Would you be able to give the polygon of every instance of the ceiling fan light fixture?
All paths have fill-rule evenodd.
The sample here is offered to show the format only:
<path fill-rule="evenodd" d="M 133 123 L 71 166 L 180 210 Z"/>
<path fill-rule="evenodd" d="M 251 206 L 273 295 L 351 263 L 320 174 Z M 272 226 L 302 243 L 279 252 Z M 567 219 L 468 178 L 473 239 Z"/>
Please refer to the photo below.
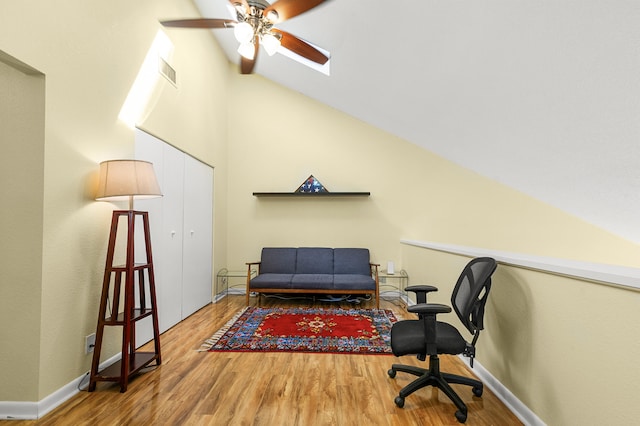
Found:
<path fill-rule="evenodd" d="M 273 10 L 269 10 L 266 15 L 266 19 L 273 23 L 277 22 L 279 18 L 278 12 L 272 9 Z"/>
<path fill-rule="evenodd" d="M 281 44 L 281 42 L 279 38 L 272 34 L 269 33 L 262 36 L 262 45 L 269 56 L 273 56 L 278 50 Z"/>
<path fill-rule="evenodd" d="M 255 55 L 255 48 L 253 44 L 254 43 L 248 42 L 246 43 L 241 43 L 237 51 L 240 55 L 249 60 L 253 60 Z"/>
<path fill-rule="evenodd" d="M 236 25 L 234 29 L 234 35 L 238 42 L 242 43 L 248 43 L 252 40 L 254 33 L 254 29 L 250 24 L 246 22 L 241 22 Z"/>
<path fill-rule="evenodd" d="M 245 13 L 245 6 L 241 3 L 243 2 L 234 2 L 236 1 L 232 2 L 232 5 L 235 10 L 241 13 Z"/>

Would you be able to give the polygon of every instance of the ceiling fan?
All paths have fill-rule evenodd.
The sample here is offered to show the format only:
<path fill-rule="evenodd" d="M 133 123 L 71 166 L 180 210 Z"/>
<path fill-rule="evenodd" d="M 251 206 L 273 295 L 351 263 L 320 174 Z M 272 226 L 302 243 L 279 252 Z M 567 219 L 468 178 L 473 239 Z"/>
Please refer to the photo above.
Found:
<path fill-rule="evenodd" d="M 277 0 L 271 5 L 265 0 L 229 0 L 237 15 L 237 20 L 209 18 L 172 20 L 161 21 L 162 26 L 169 27 L 212 29 L 225 28 L 233 28 L 235 37 L 241 43 L 238 52 L 241 56 L 241 74 L 251 74 L 257 59 L 260 43 L 270 56 L 276 53 L 277 49 L 281 46 L 309 60 L 322 65 L 326 63 L 329 58 L 317 49 L 301 39 L 287 32 L 277 29 L 274 25 L 301 14 L 317 6 L 327 0 Z"/>

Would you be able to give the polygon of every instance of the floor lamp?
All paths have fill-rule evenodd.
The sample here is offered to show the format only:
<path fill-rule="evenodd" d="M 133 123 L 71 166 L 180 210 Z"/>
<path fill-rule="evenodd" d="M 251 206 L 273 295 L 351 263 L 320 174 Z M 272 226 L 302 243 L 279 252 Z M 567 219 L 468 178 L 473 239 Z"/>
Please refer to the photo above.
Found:
<path fill-rule="evenodd" d="M 134 211 L 133 206 L 133 198 L 150 198 L 162 196 L 156 177 L 152 163 L 138 160 L 112 160 L 100 163 L 100 177 L 96 199 L 109 201 L 118 200 L 129 200 L 129 210 L 113 210 L 105 268 L 89 387 L 90 392 L 95 390 L 98 381 L 119 382 L 121 393 L 126 391 L 130 377 L 155 361 L 156 365 L 161 365 L 161 358 L 154 274 L 148 215 L 147 211 Z M 121 360 L 100 370 L 100 355 L 105 327 L 118 326 L 122 328 L 122 355 Z M 151 317 L 153 328 L 154 352 L 136 351 L 136 322 L 147 317 Z M 127 219 L 125 264 L 118 265 L 114 264 L 118 226 L 122 217 Z M 135 230 L 137 219 L 141 220 L 144 232 L 144 240 L 146 255 L 145 262 L 135 263 Z M 121 302 L 124 306 L 121 313 Z"/>

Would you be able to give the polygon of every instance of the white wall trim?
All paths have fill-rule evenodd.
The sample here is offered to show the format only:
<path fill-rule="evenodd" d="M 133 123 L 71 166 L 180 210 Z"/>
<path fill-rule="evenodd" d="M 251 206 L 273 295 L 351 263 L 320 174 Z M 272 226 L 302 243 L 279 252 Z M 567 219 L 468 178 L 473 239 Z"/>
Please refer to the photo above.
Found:
<path fill-rule="evenodd" d="M 0 419 L 5 420 L 30 420 L 37 419 L 38 403 L 34 402 L 10 401 L 0 401 Z"/>
<path fill-rule="evenodd" d="M 461 355 L 457 355 L 465 364 L 483 383 L 487 387 L 527 426 L 544 426 L 545 424 L 539 417 L 524 404 L 507 388 L 501 383 L 474 358 L 474 368 L 470 367 L 469 359 Z"/>
<path fill-rule="evenodd" d="M 87 372 L 62 387 L 38 402 L 10 401 L 0 401 L 0 419 L 5 420 L 36 420 L 41 418 L 80 392 L 79 386 L 82 380 L 86 380 L 85 387 L 81 390 L 84 390 L 88 384 Z M 99 368 L 101 370 L 116 362 L 121 358 L 121 354 L 118 353 L 101 364 Z"/>
<path fill-rule="evenodd" d="M 640 268 L 635 268 L 613 265 L 585 262 L 556 258 L 530 255 L 485 249 L 432 242 L 403 239 L 399 242 L 403 244 L 471 257 L 490 256 L 500 263 L 573 278 L 640 291 Z"/>

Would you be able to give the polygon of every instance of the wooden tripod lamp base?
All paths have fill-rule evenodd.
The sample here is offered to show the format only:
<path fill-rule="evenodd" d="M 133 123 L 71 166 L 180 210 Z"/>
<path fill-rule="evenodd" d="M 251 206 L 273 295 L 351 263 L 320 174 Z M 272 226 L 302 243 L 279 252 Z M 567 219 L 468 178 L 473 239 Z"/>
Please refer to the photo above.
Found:
<path fill-rule="evenodd" d="M 156 365 L 161 365 L 161 356 L 153 264 L 147 212 L 128 210 L 113 211 L 109 242 L 101 297 L 89 388 L 90 392 L 95 390 L 98 381 L 119 382 L 122 393 L 126 391 L 130 377 L 155 361 Z M 118 326 L 122 328 L 122 359 L 99 372 L 100 357 L 105 327 Z M 151 316 L 153 327 L 154 352 L 146 352 L 136 351 L 136 322 Z M 127 230 L 126 261 L 123 265 L 113 265 L 118 225 L 122 216 L 127 220 Z M 136 218 L 141 219 L 144 229 L 144 236 L 146 252 L 146 262 L 134 263 L 134 247 Z M 121 313 L 119 308 L 122 299 L 124 305 Z"/>

